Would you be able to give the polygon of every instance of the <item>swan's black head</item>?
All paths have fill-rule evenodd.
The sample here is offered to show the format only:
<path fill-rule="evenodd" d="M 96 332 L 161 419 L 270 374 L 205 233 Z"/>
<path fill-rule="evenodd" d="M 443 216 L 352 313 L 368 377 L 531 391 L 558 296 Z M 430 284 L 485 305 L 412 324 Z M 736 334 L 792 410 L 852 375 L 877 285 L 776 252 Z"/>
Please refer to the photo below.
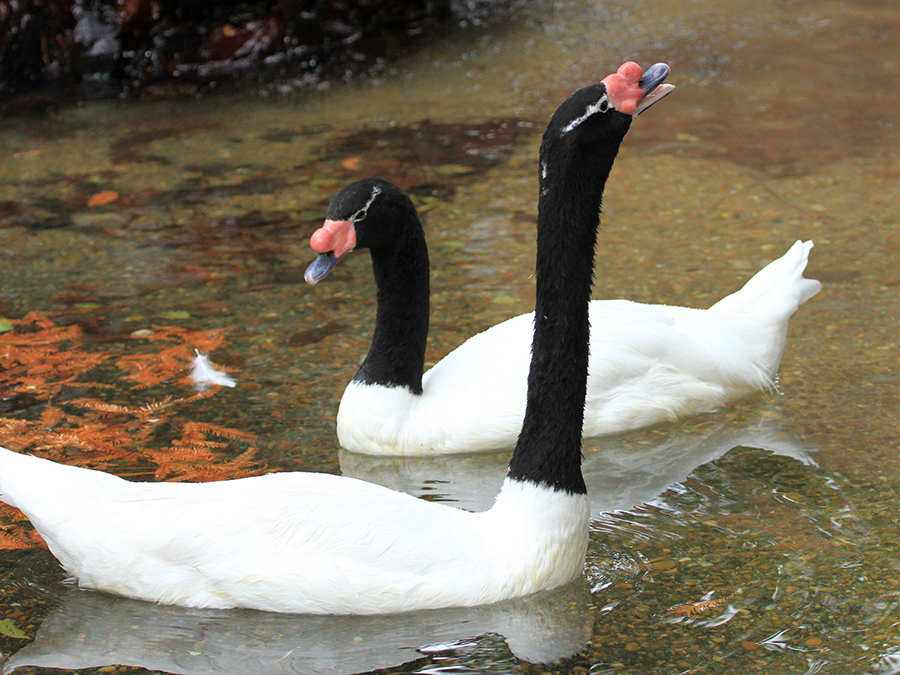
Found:
<path fill-rule="evenodd" d="M 383 179 L 373 178 L 356 181 L 344 187 L 332 200 L 327 211 L 325 223 L 311 236 L 310 245 L 319 255 L 306 271 L 305 280 L 312 285 L 324 278 L 344 255 L 357 248 L 368 248 L 374 252 L 395 246 L 406 228 L 411 226 L 421 228 L 415 208 L 409 197 L 401 188 Z"/>
<path fill-rule="evenodd" d="M 412 201 L 401 188 L 383 179 L 364 179 L 346 186 L 333 199 L 329 206 L 324 224 L 311 236 L 310 245 L 319 255 L 306 271 L 305 280 L 312 285 L 325 277 L 342 256 L 356 248 L 369 248 L 377 290 L 377 309 L 375 327 L 369 352 L 354 378 L 354 382 L 391 388 L 401 387 L 416 395 L 422 394 L 422 378 L 429 323 L 429 259 L 422 226 Z"/>
<path fill-rule="evenodd" d="M 579 162 L 577 150 L 600 154 L 605 147 L 612 151 L 604 154 L 613 157 L 634 118 L 670 92 L 675 87 L 663 83 L 670 69 L 666 64 L 658 63 L 642 72 L 640 66 L 632 61 L 619 66 L 617 72 L 606 77 L 601 82 L 579 90 L 563 103 L 554 114 L 544 136 L 541 155 L 566 155 Z M 542 174 L 546 174 L 546 166 L 542 166 Z"/>
<path fill-rule="evenodd" d="M 606 84 L 601 82 L 581 89 L 573 94 L 556 110 L 546 131 L 545 136 L 564 141 L 571 140 L 579 144 L 590 144 L 623 137 L 630 126 L 632 116 L 617 111 L 610 103 Z"/>

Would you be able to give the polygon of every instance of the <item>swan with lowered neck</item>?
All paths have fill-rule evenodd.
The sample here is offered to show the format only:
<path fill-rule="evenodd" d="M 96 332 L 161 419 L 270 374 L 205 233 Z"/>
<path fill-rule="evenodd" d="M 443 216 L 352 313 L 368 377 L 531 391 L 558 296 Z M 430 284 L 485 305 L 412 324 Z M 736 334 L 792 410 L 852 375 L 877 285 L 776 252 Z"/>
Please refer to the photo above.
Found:
<path fill-rule="evenodd" d="M 356 248 L 369 248 L 377 287 L 377 316 L 371 347 L 361 367 L 344 392 L 336 419 L 340 445 L 348 451 L 380 455 L 429 455 L 492 450 L 512 446 L 522 426 L 534 317 L 533 312 L 512 318 L 472 337 L 423 374 L 429 319 L 429 259 L 423 229 L 414 205 L 404 190 L 382 179 L 363 179 L 344 187 L 331 202 L 324 226 L 312 234 L 311 245 L 320 255 L 305 274 L 309 283 L 319 282 L 343 255 Z M 706 310 L 614 300 L 595 300 L 590 303 L 591 345 L 583 434 L 587 437 L 618 433 L 714 410 L 755 391 L 772 388 L 783 351 L 789 318 L 799 306 L 820 290 L 820 282 L 802 277 L 813 242 L 797 242 L 781 257 L 762 269 L 741 289 Z M 567 179 L 547 157 L 541 157 L 542 190 L 564 193 L 558 182 Z"/>
<path fill-rule="evenodd" d="M 544 164 L 538 221 L 536 323 L 525 421 L 503 486 L 492 508 L 479 514 L 425 501 L 372 484 L 333 475 L 292 472 L 211 483 L 132 483 L 111 475 L 0 449 L 0 498 L 23 511 L 65 568 L 82 586 L 161 603 L 214 608 L 240 607 L 283 612 L 334 614 L 366 614 L 490 603 L 560 586 L 581 574 L 588 540 L 589 506 L 580 467 L 581 431 L 588 353 L 588 312 L 594 249 L 603 189 L 620 144 L 636 114 L 667 91 L 661 85 L 669 67 L 659 63 L 642 74 L 638 64 L 626 63 L 601 82 L 576 92 L 553 115 L 540 150 Z"/>

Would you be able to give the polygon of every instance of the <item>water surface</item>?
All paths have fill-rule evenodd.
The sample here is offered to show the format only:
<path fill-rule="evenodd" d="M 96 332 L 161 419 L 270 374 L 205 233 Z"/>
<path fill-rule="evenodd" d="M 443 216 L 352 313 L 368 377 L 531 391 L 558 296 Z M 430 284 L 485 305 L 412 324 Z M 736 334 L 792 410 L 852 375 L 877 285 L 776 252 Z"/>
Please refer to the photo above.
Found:
<path fill-rule="evenodd" d="M 141 349 L 130 336 L 172 325 L 192 331 L 228 329 L 213 359 L 232 368 L 239 385 L 186 407 L 178 417 L 255 433 L 259 469 L 341 471 L 470 508 L 485 508 L 501 479 L 508 453 L 435 460 L 375 460 L 339 453 L 333 420 L 341 392 L 367 347 L 375 313 L 368 257 L 356 253 L 314 289 L 302 282 L 310 234 L 321 222 L 330 196 L 351 179 L 380 173 L 411 190 L 424 218 L 432 261 L 433 312 L 429 364 L 478 330 L 532 308 L 537 149 L 543 125 L 562 98 L 628 60 L 670 62 L 676 92 L 637 121 L 626 139 L 607 188 L 594 296 L 705 307 L 736 288 L 798 238 L 815 240 L 808 276 L 822 280 L 824 290 L 793 317 L 777 390 L 701 419 L 585 444 L 585 462 L 596 514 L 583 582 L 557 596 L 493 608 L 380 619 L 370 625 L 174 610 L 73 592 L 65 587 L 50 554 L 41 549 L 0 553 L 0 650 L 25 672 L 108 672 L 112 663 L 159 672 L 390 672 L 715 673 L 900 673 L 900 562 L 895 511 L 900 473 L 897 409 L 898 221 L 899 10 L 890 2 L 668 2 L 542 4 L 515 23 L 437 40 L 374 82 L 339 84 L 313 91 L 286 82 L 282 99 L 235 95 L 196 100 L 92 102 L 42 115 L 0 120 L 0 316 L 16 319 L 35 309 L 84 330 L 83 349 L 116 355 Z M 190 393 L 182 384 L 132 391 L 112 368 L 98 373 L 117 386 L 104 395 L 128 403 Z M 35 409 L 21 406 L 3 413 L 27 418 Z"/>

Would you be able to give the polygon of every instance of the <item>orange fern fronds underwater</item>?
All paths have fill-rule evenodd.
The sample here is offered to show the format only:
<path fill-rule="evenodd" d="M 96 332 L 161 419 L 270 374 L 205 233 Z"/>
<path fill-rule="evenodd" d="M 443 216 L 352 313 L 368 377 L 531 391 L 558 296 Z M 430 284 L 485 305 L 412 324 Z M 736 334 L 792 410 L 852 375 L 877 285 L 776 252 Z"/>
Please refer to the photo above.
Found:
<path fill-rule="evenodd" d="M 5 320 L 14 328 L 0 334 L 0 445 L 69 464 L 110 471 L 124 477 L 151 480 L 211 481 L 261 474 L 265 468 L 255 457 L 254 434 L 197 420 L 184 420 L 182 411 L 192 403 L 215 396 L 220 387 L 210 387 L 219 378 L 233 382 L 204 359 L 207 381 L 195 381 L 191 376 L 192 366 L 201 356 L 224 345 L 224 330 L 193 331 L 178 327 L 154 326 L 152 330 L 137 331 L 123 341 L 120 353 L 100 351 L 90 345 L 78 325 L 59 326 L 44 312 L 31 312 L 20 320 Z M 0 549 L 28 548 L 43 544 L 18 510 L 0 504 Z M 111 401 L 83 395 L 88 390 L 111 390 L 125 398 L 139 396 L 121 387 L 123 379 L 131 383 L 128 389 L 142 393 L 156 387 L 166 387 L 166 395 L 147 401 Z M 151 346 L 140 353 L 123 353 L 133 342 Z M 172 387 L 186 389 L 184 396 L 170 394 Z"/>
<path fill-rule="evenodd" d="M 136 390 L 170 382 L 174 377 L 177 384 L 188 385 L 193 383 L 190 372 L 195 360 L 202 358 L 201 354 L 206 354 L 220 347 L 224 341 L 223 330 L 207 331 L 189 331 L 180 327 L 162 326 L 154 326 L 152 330 L 138 331 L 131 335 L 136 339 L 145 339 L 152 342 L 175 342 L 172 346 L 158 349 L 149 353 L 121 356 L 117 361 L 117 365 L 128 373 L 125 377 L 133 382 Z"/>

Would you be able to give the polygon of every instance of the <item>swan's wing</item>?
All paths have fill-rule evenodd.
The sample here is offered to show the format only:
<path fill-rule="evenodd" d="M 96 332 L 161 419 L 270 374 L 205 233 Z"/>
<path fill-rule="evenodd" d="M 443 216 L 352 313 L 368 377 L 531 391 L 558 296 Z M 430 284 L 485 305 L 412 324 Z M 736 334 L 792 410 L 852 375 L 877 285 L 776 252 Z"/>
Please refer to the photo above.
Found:
<path fill-rule="evenodd" d="M 585 420 L 585 436 L 622 431 L 716 409 L 753 391 L 773 387 L 786 339 L 789 320 L 798 307 L 821 290 L 820 282 L 802 277 L 814 243 L 797 241 L 783 256 L 764 267 L 738 291 L 719 301 L 707 311 L 661 305 L 639 305 L 622 301 L 593 302 L 591 312 L 592 331 L 590 372 Z"/>
<path fill-rule="evenodd" d="M 525 406 L 533 336 L 533 312 L 507 320 L 471 337 L 427 372 L 423 378 L 423 395 L 415 416 L 416 433 L 425 434 L 436 439 L 443 437 L 442 445 L 446 447 L 445 452 L 476 451 L 513 446 L 521 428 Z"/>
<path fill-rule="evenodd" d="M 584 429 L 585 436 L 611 434 L 712 410 L 754 391 L 772 387 L 784 346 L 789 317 L 821 288 L 818 281 L 803 278 L 812 242 L 796 242 L 785 255 L 766 266 L 737 291 L 706 310 L 634 303 L 622 300 L 600 300 L 591 302 L 591 352 Z M 495 449 L 514 445 L 524 414 L 533 332 L 533 313 L 512 318 L 470 338 L 425 374 L 422 397 L 404 397 L 404 414 L 396 417 L 394 435 L 407 439 L 403 444 L 412 453 L 418 445 L 427 454 Z"/>
<path fill-rule="evenodd" d="M 771 386 L 784 344 L 784 329 L 744 316 L 679 307 L 640 304 L 622 300 L 604 300 L 591 302 L 591 347 L 584 429 L 585 437 L 615 433 L 714 409 L 749 392 Z M 429 409 L 433 426 L 445 425 L 444 433 L 458 438 L 458 446 L 475 450 L 514 444 L 524 412 L 532 332 L 532 314 L 526 314 L 498 325 L 470 339 L 426 374 L 421 412 Z"/>
<path fill-rule="evenodd" d="M 438 594 L 444 589 L 454 590 L 453 575 L 470 580 L 490 572 L 478 550 L 483 546 L 476 531 L 466 523 L 479 515 L 424 501 L 362 481 L 324 474 L 286 473 L 215 483 L 131 483 L 103 473 L 63 465 L 3 450 L 0 454 L 0 495 L 23 510 L 47 542 L 55 556 L 82 586 L 159 602 L 201 607 L 245 606 L 269 610 L 338 613 L 351 607 L 356 614 L 402 608 L 405 597 L 420 607 L 431 592 L 437 605 L 444 601 Z"/>
<path fill-rule="evenodd" d="M 749 392 L 771 386 L 784 343 L 783 331 L 743 316 L 661 305 L 646 305 L 624 301 L 592 302 L 592 330 L 590 372 L 585 420 L 585 435 L 612 433 L 677 419 L 686 415 L 711 411 Z"/>

